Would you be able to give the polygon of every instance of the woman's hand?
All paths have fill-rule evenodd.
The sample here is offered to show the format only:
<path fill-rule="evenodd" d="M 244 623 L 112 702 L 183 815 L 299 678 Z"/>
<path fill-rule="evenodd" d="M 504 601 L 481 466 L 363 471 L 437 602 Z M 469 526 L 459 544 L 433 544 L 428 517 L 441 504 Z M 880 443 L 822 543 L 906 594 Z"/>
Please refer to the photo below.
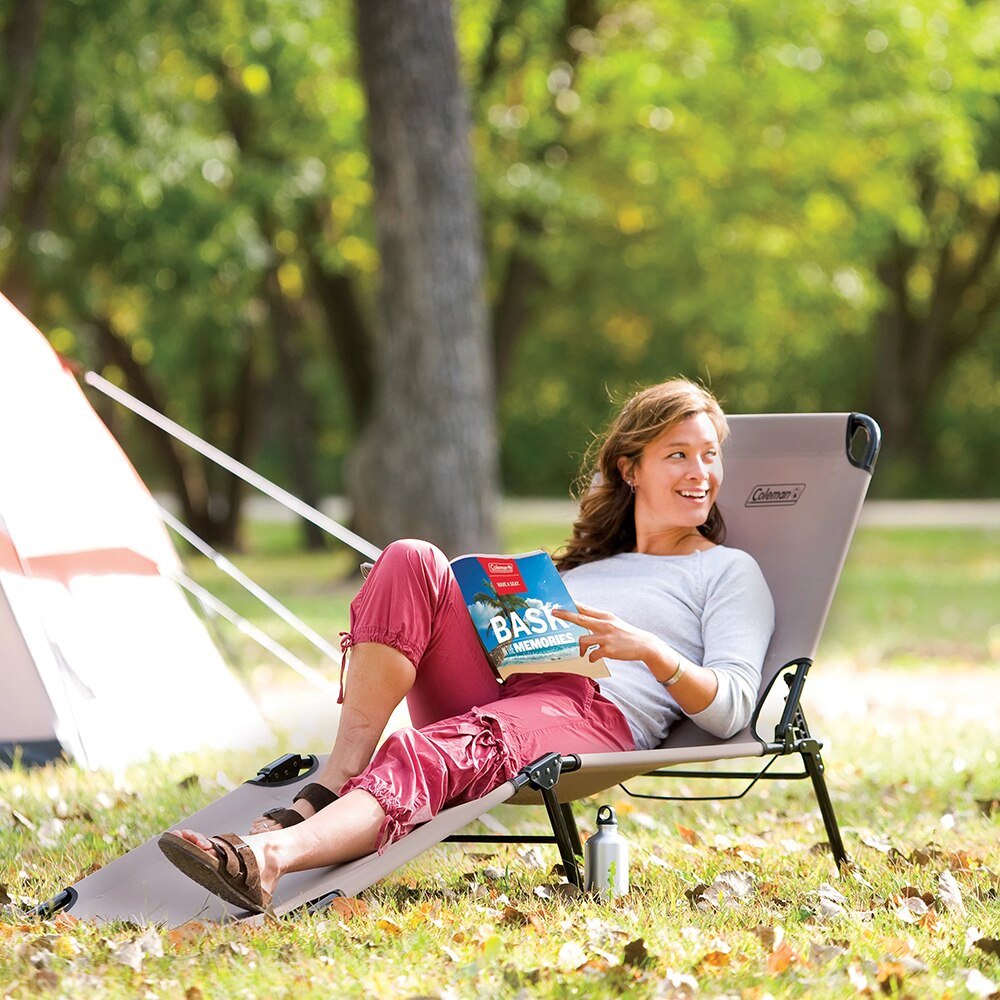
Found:
<path fill-rule="evenodd" d="M 631 625 L 609 612 L 600 611 L 577 603 L 578 613 L 555 608 L 552 613 L 555 617 L 569 621 L 582 627 L 589 632 L 580 638 L 580 654 L 593 662 L 604 655 L 611 659 L 642 661 L 658 681 L 667 682 L 681 672 L 669 690 L 681 709 L 688 714 L 700 712 L 713 701 L 718 690 L 718 679 L 714 670 L 694 664 L 687 660 L 662 639 L 654 634 Z"/>
<path fill-rule="evenodd" d="M 587 630 L 589 634 L 580 638 L 580 656 L 586 656 L 592 663 L 603 656 L 613 659 L 643 661 L 649 665 L 651 660 L 662 654 L 663 641 L 654 634 L 630 625 L 614 614 L 578 604 L 578 613 L 556 608 L 552 613 L 555 617 L 569 621 Z"/>

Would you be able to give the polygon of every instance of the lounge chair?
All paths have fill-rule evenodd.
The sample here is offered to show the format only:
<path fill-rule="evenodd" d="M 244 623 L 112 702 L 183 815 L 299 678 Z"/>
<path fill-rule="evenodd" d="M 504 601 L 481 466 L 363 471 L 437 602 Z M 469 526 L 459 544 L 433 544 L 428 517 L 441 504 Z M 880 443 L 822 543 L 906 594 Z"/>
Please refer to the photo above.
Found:
<path fill-rule="evenodd" d="M 687 721 L 677 725 L 660 749 L 575 756 L 558 747 L 483 798 L 444 811 L 383 851 L 341 866 L 293 874 L 282 879 L 272 905 L 277 916 L 304 906 L 319 907 L 336 895 L 353 896 L 443 840 L 541 842 L 557 844 L 568 880 L 579 885 L 580 844 L 570 802 L 641 776 L 731 778 L 746 782 L 745 791 L 763 777 L 810 778 L 836 865 L 848 860 L 825 781 L 820 741 L 810 733 L 800 701 L 877 458 L 881 432 L 867 415 L 842 413 L 732 416 L 732 442 L 726 447 L 725 478 L 719 501 L 728 529 L 727 543 L 753 553 L 767 578 L 776 606 L 776 627 L 765 662 L 757 709 L 750 726 L 729 739 L 719 740 Z M 161 856 L 155 837 L 117 861 L 88 876 L 37 908 L 41 915 L 68 908 L 78 918 L 141 920 L 176 925 L 191 919 L 217 920 L 243 916 L 181 875 Z M 212 832 L 245 830 L 251 820 L 273 805 L 287 805 L 296 787 L 309 781 L 321 761 L 314 755 L 290 754 L 262 768 L 258 775 L 221 799 L 173 826 Z M 540 838 L 459 832 L 502 803 L 544 803 L 554 833 Z M 775 774 L 769 769 L 779 758 L 800 755 L 802 770 Z M 740 771 L 686 768 L 733 760 L 745 762 Z M 779 676 L 788 683 L 783 699 L 768 696 L 780 692 Z"/>

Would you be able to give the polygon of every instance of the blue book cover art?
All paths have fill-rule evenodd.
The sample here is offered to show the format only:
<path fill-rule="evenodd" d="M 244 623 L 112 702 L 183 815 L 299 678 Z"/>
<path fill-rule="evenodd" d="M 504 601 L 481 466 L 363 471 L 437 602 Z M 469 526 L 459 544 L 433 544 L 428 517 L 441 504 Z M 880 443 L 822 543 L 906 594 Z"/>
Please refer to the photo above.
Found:
<path fill-rule="evenodd" d="M 606 666 L 601 660 L 594 663 L 580 656 L 579 639 L 588 633 L 581 627 L 552 616 L 554 608 L 577 610 L 547 551 L 540 550 L 513 556 L 491 555 L 467 555 L 454 560 L 452 566 L 471 617 L 490 662 L 501 678 L 513 673 L 550 670 L 582 673 L 594 677 L 609 675 Z"/>

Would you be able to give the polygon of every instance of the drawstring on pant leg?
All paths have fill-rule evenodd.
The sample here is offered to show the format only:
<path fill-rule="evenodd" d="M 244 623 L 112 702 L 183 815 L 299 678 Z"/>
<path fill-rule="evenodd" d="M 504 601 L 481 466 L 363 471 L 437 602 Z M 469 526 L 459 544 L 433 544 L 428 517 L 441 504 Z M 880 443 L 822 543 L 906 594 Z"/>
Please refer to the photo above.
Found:
<path fill-rule="evenodd" d="M 337 704 L 343 704 L 344 700 L 344 694 L 345 674 L 347 666 L 349 652 L 354 644 L 354 639 L 352 633 L 343 631 L 339 633 L 341 640 L 340 646 L 341 656 L 340 681 L 340 687 Z"/>

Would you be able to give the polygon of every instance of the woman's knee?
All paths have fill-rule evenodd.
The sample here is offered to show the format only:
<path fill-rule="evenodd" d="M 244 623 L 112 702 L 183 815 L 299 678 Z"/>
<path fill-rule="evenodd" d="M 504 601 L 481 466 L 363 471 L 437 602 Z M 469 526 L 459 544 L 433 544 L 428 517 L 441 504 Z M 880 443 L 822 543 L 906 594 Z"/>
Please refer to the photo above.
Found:
<path fill-rule="evenodd" d="M 424 540 L 407 538 L 393 541 L 384 549 L 379 558 L 379 563 L 396 568 L 403 567 L 412 570 L 426 571 L 431 570 L 441 570 L 449 565 L 448 559 L 442 551 L 432 543 Z"/>

